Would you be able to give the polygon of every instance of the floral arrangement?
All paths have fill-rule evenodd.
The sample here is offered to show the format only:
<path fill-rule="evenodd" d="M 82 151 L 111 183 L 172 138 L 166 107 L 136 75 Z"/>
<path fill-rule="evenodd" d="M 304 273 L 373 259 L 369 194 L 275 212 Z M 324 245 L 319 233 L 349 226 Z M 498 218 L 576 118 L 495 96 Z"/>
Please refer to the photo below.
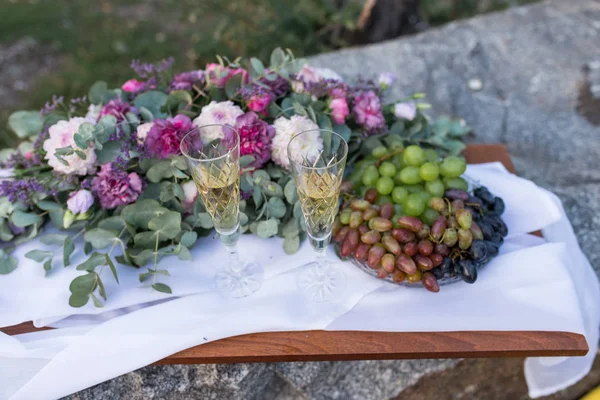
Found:
<path fill-rule="evenodd" d="M 49 219 L 56 229 L 39 238 L 45 249 L 32 250 L 25 256 L 40 263 L 47 272 L 60 263 L 67 268 L 81 236 L 87 260 L 75 267 L 84 273 L 71 282 L 70 306 L 82 307 L 91 299 L 98 308 L 107 297 L 101 275 L 107 265 L 118 283 L 118 264 L 141 268 L 139 281 L 159 291 L 170 293 L 167 270 L 157 268 L 161 257 L 175 255 L 184 260 L 192 259 L 189 250 L 201 237 L 211 233 L 212 222 L 199 197 L 180 152 L 180 139 L 194 126 L 210 124 L 228 124 L 237 128 L 241 138 L 241 230 L 265 238 L 281 236 L 286 253 L 296 253 L 305 234 L 302 216 L 286 153 L 287 144 L 295 133 L 319 127 L 337 132 L 351 145 L 348 164 L 383 141 L 396 140 L 427 145 L 446 153 L 458 154 L 464 147 L 459 138 L 470 131 L 463 122 L 442 118 L 433 122 L 421 111 L 429 106 L 419 102 L 420 93 L 393 104 L 383 105 L 384 92 L 395 81 L 391 74 L 382 74 L 377 81 L 360 80 L 350 85 L 333 71 L 310 66 L 280 48 L 273 50 L 268 67 L 256 58 L 230 60 L 218 57 L 219 62 L 206 65 L 205 69 L 171 74 L 172 58 L 156 64 L 131 63 L 137 76 L 116 89 L 108 89 L 106 82 L 96 82 L 86 96 L 68 101 L 61 97 L 53 97 L 41 111 L 18 111 L 9 116 L 9 126 L 23 141 L 16 150 L 2 153 L 3 180 L 0 184 L 0 240 L 12 243 L 0 251 L 0 274 L 7 274 L 17 268 L 17 259 L 9 254 L 14 246 L 39 235 Z M 331 136 L 310 136 L 303 145 L 318 151 L 330 144 Z"/>

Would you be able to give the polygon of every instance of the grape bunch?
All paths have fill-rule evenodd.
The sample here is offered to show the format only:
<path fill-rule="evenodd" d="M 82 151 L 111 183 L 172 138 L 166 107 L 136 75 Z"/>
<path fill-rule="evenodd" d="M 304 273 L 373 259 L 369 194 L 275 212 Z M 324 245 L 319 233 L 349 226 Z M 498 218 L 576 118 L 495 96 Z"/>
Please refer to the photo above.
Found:
<path fill-rule="evenodd" d="M 431 292 L 439 292 L 439 280 L 460 278 L 469 284 L 476 281 L 478 268 L 496 256 L 508 230 L 501 216 L 505 208 L 503 199 L 493 196 L 486 187 L 478 187 L 470 195 L 467 182 L 460 177 L 466 168 L 464 160 L 458 157 L 448 157 L 438 162 L 437 157 L 416 146 L 409 146 L 403 152 L 375 149 L 368 163 L 361 165 L 343 185 L 345 200 L 335 221 L 332 234 L 342 257 L 351 257 L 375 270 L 378 277 L 396 282 L 420 283 Z M 379 169 L 370 168 L 378 164 Z"/>

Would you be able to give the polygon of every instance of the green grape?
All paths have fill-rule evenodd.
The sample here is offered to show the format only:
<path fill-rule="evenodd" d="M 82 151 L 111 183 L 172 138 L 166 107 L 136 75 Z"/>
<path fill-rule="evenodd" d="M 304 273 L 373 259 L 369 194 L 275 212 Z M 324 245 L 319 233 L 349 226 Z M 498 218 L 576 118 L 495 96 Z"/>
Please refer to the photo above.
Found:
<path fill-rule="evenodd" d="M 372 150 L 371 155 L 375 158 L 379 158 L 387 154 L 388 151 L 386 147 L 382 146 L 377 146 Z"/>
<path fill-rule="evenodd" d="M 391 196 L 387 195 L 380 195 L 377 201 L 376 202 L 377 205 L 381 205 L 389 203 L 393 203 Z"/>
<path fill-rule="evenodd" d="M 380 165 L 379 169 L 379 173 L 381 176 L 390 177 L 394 177 L 396 173 L 396 168 L 393 163 L 392 163 L 388 161 L 385 161 Z"/>
<path fill-rule="evenodd" d="M 421 178 L 419 172 L 419 167 L 413 166 L 409 166 L 407 167 L 406 167 L 400 171 L 400 180 L 405 184 L 416 184 L 421 182 Z"/>
<path fill-rule="evenodd" d="M 399 204 L 394 204 L 393 207 L 394 205 L 395 214 L 403 214 L 403 209 L 401 205 Z"/>
<path fill-rule="evenodd" d="M 421 215 L 420 218 L 424 223 L 430 226 L 433 225 L 434 221 L 441 215 L 438 212 L 430 208 L 426 208 Z"/>
<path fill-rule="evenodd" d="M 399 154 L 397 154 L 392 157 L 392 162 L 398 171 L 405 167 L 406 165 L 404 162 L 403 154 L 401 153 Z"/>
<path fill-rule="evenodd" d="M 430 181 L 425 183 L 425 188 L 427 192 L 436 197 L 441 197 L 443 196 L 445 192 L 445 188 L 444 184 L 441 180 L 437 179 L 436 180 Z"/>
<path fill-rule="evenodd" d="M 396 213 L 392 218 L 392 227 L 396 229 L 402 228 L 402 227 L 398 222 L 398 218 L 399 218 L 406 215 L 402 212 L 400 213 Z"/>
<path fill-rule="evenodd" d="M 362 198 L 364 198 L 366 193 L 368 189 L 373 188 L 372 186 L 361 186 L 359 193 Z"/>
<path fill-rule="evenodd" d="M 463 191 L 468 191 L 468 182 L 462 178 L 458 177 L 460 178 L 444 178 L 443 181 L 446 189 L 452 189 L 450 188 L 465 190 Z"/>
<path fill-rule="evenodd" d="M 440 158 L 438 154 L 435 150 L 431 149 L 425 149 L 424 151 L 425 153 L 426 161 L 438 164 L 440 162 Z"/>
<path fill-rule="evenodd" d="M 465 172 L 466 168 L 466 162 L 462 158 L 455 156 L 449 156 L 444 159 L 440 165 L 440 172 L 444 177 L 451 178 L 457 178 Z"/>
<path fill-rule="evenodd" d="M 422 214 L 425 208 L 425 203 L 421 197 L 417 193 L 413 193 L 408 196 L 403 206 L 404 207 L 404 211 L 408 216 L 412 216 L 417 217 Z"/>
<path fill-rule="evenodd" d="M 425 181 L 432 181 L 437 179 L 439 175 L 439 168 L 437 164 L 431 162 L 427 162 L 420 166 L 420 177 Z"/>
<path fill-rule="evenodd" d="M 427 205 L 427 203 L 431 197 L 434 197 L 428 192 L 423 190 L 415 193 L 420 196 L 424 201 Z"/>
<path fill-rule="evenodd" d="M 379 178 L 379 173 L 377 169 L 374 165 L 370 165 L 370 166 L 366 168 L 364 172 L 362 177 L 362 181 L 363 185 L 368 186 L 374 186 Z"/>
<path fill-rule="evenodd" d="M 403 187 L 395 187 L 392 192 L 392 196 L 393 202 L 399 205 L 403 203 L 406 199 L 408 195 L 409 194 L 407 189 Z"/>
<path fill-rule="evenodd" d="M 404 185 L 404 188 L 407 189 L 409 193 L 416 193 L 420 192 L 424 190 L 424 188 L 422 185 L 418 184 L 413 184 L 415 185 Z"/>
<path fill-rule="evenodd" d="M 383 176 L 377 180 L 376 187 L 377 191 L 382 195 L 388 195 L 393 192 L 392 191 L 394 188 L 394 183 L 391 177 Z"/>
<path fill-rule="evenodd" d="M 420 146 L 412 145 L 406 148 L 403 153 L 404 155 L 404 160 L 407 165 L 412 166 L 419 166 L 424 163 L 426 159 L 424 150 L 419 147 Z"/>

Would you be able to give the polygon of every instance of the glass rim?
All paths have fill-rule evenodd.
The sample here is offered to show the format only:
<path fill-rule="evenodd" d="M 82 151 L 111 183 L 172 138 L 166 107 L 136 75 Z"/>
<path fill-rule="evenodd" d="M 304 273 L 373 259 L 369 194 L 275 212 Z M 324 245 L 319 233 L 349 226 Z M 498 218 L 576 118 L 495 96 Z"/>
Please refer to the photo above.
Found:
<path fill-rule="evenodd" d="M 210 162 L 218 160 L 224 158 L 228 156 L 237 148 L 239 149 L 240 143 L 240 137 L 239 133 L 233 126 L 226 124 L 208 124 L 206 125 L 197 126 L 185 133 L 180 143 L 180 150 L 182 155 L 187 158 L 199 162 Z M 211 158 L 207 158 L 203 159 L 193 157 L 183 150 L 183 142 L 197 130 L 199 131 L 204 128 L 208 128 L 209 127 L 226 127 L 231 129 L 235 133 L 236 139 L 236 145 L 234 146 L 224 154 L 220 156 Z"/>
<path fill-rule="evenodd" d="M 298 133 L 291 138 L 288 144 L 286 149 L 288 157 L 290 163 L 295 165 L 301 168 L 318 170 L 321 169 L 326 169 L 334 167 L 343 162 L 347 158 L 348 152 L 348 144 L 344 138 L 339 134 L 331 130 L 318 128 L 316 129 L 309 129 Z M 290 146 L 293 140 L 299 136 L 306 133 L 315 131 L 319 132 L 327 132 L 331 133 L 339 138 L 345 147 L 344 156 L 334 163 L 325 167 L 318 167 L 306 166 L 298 163 L 294 161 L 290 155 Z"/>

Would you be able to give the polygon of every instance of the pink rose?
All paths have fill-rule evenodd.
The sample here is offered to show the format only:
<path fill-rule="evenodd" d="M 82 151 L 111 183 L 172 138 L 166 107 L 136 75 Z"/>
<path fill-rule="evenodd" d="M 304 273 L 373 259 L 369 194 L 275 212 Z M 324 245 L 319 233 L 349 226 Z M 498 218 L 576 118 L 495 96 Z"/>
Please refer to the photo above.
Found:
<path fill-rule="evenodd" d="M 348 104 L 345 98 L 335 98 L 330 101 L 330 106 L 332 113 L 332 117 L 333 121 L 337 124 L 344 124 L 346 118 L 349 114 L 349 109 Z"/>
<path fill-rule="evenodd" d="M 248 101 L 248 108 L 252 111 L 256 112 L 261 113 L 265 111 L 269 105 L 272 99 L 272 94 L 265 92 L 257 93 L 251 96 Z"/>
<path fill-rule="evenodd" d="M 145 86 L 145 83 L 137 80 L 135 79 L 131 79 L 127 81 L 122 85 L 121 89 L 126 92 L 135 93 L 139 92 L 143 90 Z"/>

